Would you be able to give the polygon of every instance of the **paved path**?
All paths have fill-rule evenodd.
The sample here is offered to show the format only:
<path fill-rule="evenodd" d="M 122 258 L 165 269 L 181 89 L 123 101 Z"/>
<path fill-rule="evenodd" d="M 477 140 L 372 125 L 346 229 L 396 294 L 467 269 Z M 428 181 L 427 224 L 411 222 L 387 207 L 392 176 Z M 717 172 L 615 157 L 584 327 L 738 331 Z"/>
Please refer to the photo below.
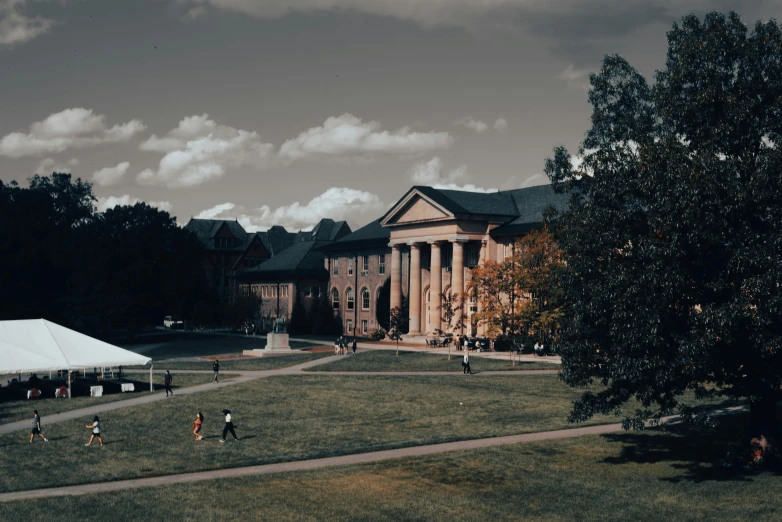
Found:
<path fill-rule="evenodd" d="M 49 497 L 74 496 L 142 488 L 229 478 L 265 475 L 278 473 L 319 469 L 329 467 L 371 463 L 393 459 L 426 456 L 454 451 L 469 450 L 545 440 L 553 440 L 611 433 L 622 431 L 620 423 L 540 432 L 517 435 L 487 438 L 418 446 L 325 458 L 188 473 L 127 480 L 4 493 L 0 494 L 0 502 L 37 499 Z M 718 415 L 734 414 L 747 410 L 742 405 L 712 412 Z M 663 418 L 663 421 L 675 421 L 676 415 Z"/>

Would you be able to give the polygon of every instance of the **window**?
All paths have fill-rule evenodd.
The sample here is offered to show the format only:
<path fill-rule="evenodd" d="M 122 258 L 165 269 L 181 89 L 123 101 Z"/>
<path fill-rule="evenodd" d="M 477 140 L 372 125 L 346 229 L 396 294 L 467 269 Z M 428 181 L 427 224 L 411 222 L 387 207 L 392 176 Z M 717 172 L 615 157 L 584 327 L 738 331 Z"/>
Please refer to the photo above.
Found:
<path fill-rule="evenodd" d="M 362 320 L 362 332 L 363 334 L 367 334 L 368 332 L 368 320 Z"/>
<path fill-rule="evenodd" d="M 261 294 L 263 298 L 269 297 L 268 296 L 268 289 L 266 285 L 265 285 L 261 287 Z"/>
<path fill-rule="evenodd" d="M 339 267 L 338 258 L 333 258 L 332 261 L 332 272 L 333 276 L 338 276 L 339 274 Z"/>
<path fill-rule="evenodd" d="M 260 297 L 260 286 L 258 285 L 252 285 L 252 294 L 258 297 Z"/>
<path fill-rule="evenodd" d="M 362 310 L 369 310 L 370 306 L 370 294 L 368 289 L 364 287 L 361 291 L 362 306 Z"/>
<path fill-rule="evenodd" d="M 505 244 L 504 247 L 504 258 L 507 258 L 511 256 L 512 252 L 512 245 L 510 244 Z"/>
<path fill-rule="evenodd" d="M 333 288 L 331 294 L 332 303 L 333 309 L 337 310 L 340 307 L 339 302 L 339 291 L 335 288 Z"/>
<path fill-rule="evenodd" d="M 362 260 L 361 275 L 367 275 L 369 271 L 369 256 L 367 255 L 362 255 Z"/>
<path fill-rule="evenodd" d="M 248 285 L 242 284 L 244 285 L 240 285 L 240 295 L 243 297 L 248 297 L 250 294 L 250 286 Z"/>
<path fill-rule="evenodd" d="M 288 286 L 286 285 L 281 287 L 283 297 L 288 297 Z"/>
<path fill-rule="evenodd" d="M 353 324 L 352 319 L 348 319 L 346 322 L 346 332 L 352 332 L 353 328 Z"/>
<path fill-rule="evenodd" d="M 468 267 L 476 267 L 479 263 L 479 253 L 480 251 L 478 246 L 474 245 L 470 245 L 468 248 Z"/>
<path fill-rule="evenodd" d="M 381 254 L 378 256 L 379 260 L 379 274 L 384 276 L 385 272 L 385 254 Z"/>
<path fill-rule="evenodd" d="M 348 288 L 346 291 L 347 310 L 353 310 L 355 305 L 355 297 L 352 289 Z"/>
<path fill-rule="evenodd" d="M 352 259 L 348 259 L 348 275 L 353 275 L 353 269 L 354 271 L 353 263 L 353 259 L 351 258 Z"/>

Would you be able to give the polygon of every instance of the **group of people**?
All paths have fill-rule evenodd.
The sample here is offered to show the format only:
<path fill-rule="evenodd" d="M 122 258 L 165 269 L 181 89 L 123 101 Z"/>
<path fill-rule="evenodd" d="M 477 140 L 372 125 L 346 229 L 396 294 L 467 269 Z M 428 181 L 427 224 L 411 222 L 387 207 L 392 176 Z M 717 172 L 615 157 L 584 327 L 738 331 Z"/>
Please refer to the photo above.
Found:
<path fill-rule="evenodd" d="M 41 421 L 41 416 L 36 408 L 33 412 L 32 428 L 29 439 L 29 443 L 33 443 L 35 436 L 37 435 L 46 442 L 50 442 L 44 434 L 44 430 Z M 92 430 L 89 441 L 84 446 L 90 447 L 96 438 L 99 442 L 102 448 L 104 443 L 101 433 L 101 425 L 99 416 L 94 416 L 92 424 L 86 425 L 85 428 Z M 238 443 L 239 439 L 236 434 L 232 416 L 230 410 L 227 409 L 222 411 L 225 416 L 225 423 L 220 441 L 224 444 L 226 436 L 229 432 Z M 197 442 L 203 439 L 203 435 L 201 434 L 204 421 L 204 415 L 199 410 L 192 425 L 193 433 Z"/>
<path fill-rule="evenodd" d="M 237 436 L 235 432 L 235 426 L 233 423 L 233 419 L 230 410 L 227 409 L 222 411 L 225 416 L 225 423 L 220 441 L 223 444 L 226 440 L 226 436 L 229 432 L 238 443 L 240 439 Z M 196 417 L 192 425 L 193 433 L 196 441 L 203 440 L 203 436 L 201 433 L 204 421 L 204 416 L 201 412 L 197 412 Z"/>
<path fill-rule="evenodd" d="M 32 429 L 30 435 L 29 442 L 32 443 L 36 435 L 37 435 L 46 442 L 49 442 L 48 438 L 43 434 L 44 430 L 41 421 L 40 415 L 37 409 L 32 412 L 33 414 Z M 92 445 L 93 441 L 97 438 L 101 447 L 104 445 L 101 435 L 99 415 L 94 416 L 92 424 L 84 426 L 87 429 L 91 429 L 92 431 L 89 442 L 84 445 L 88 447 Z"/>
<path fill-rule="evenodd" d="M 348 341 L 344 336 L 340 336 L 335 342 L 335 355 L 347 355 L 348 351 Z M 357 341 L 354 336 L 351 347 L 353 355 L 356 354 L 357 348 Z"/>

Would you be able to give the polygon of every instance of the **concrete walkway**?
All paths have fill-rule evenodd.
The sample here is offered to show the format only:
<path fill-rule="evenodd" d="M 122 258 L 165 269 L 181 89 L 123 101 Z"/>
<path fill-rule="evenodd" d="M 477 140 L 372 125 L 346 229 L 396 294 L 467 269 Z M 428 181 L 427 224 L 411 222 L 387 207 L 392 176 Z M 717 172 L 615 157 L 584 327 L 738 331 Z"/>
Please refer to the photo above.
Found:
<path fill-rule="evenodd" d="M 50 497 L 73 496 L 194 482 L 230 478 L 265 475 L 279 473 L 311 470 L 331 467 L 372 463 L 394 459 L 418 457 L 455 451 L 470 450 L 546 440 L 554 440 L 617 432 L 622 430 L 621 423 L 609 424 L 498 437 L 434 444 L 316 459 L 178 474 L 136 479 L 4 493 L 0 494 L 0 502 L 36 499 Z M 711 412 L 716 415 L 725 415 L 739 413 L 746 410 L 746 406 L 736 406 Z M 672 416 L 661 419 L 665 422 L 675 421 L 677 417 Z"/>

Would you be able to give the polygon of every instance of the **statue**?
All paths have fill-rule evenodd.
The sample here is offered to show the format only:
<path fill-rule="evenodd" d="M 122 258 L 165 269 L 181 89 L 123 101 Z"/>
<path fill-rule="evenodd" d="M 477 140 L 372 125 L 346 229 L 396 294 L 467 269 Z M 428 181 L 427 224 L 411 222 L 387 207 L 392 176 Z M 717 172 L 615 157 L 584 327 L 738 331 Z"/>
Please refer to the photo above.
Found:
<path fill-rule="evenodd" d="M 284 318 L 280 316 L 275 321 L 273 328 L 273 333 L 284 333 L 284 329 L 285 323 Z"/>

